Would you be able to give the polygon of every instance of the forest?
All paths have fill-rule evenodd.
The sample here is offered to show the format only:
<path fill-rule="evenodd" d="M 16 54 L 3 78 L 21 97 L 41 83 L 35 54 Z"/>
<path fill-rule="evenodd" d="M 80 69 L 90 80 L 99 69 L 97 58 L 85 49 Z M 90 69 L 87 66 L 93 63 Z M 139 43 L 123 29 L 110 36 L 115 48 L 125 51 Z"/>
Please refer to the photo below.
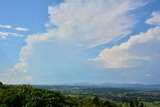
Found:
<path fill-rule="evenodd" d="M 42 88 L 38 88 L 34 86 L 28 85 L 17 85 L 19 86 L 13 85 L 7 85 L 0 83 L 0 107 L 147 107 L 147 106 L 144 102 L 140 101 L 138 99 L 134 98 L 129 100 L 131 101 L 126 101 L 126 102 L 118 100 L 111 99 L 100 95 L 96 94 L 86 94 L 85 96 L 84 92 L 89 93 L 88 91 L 84 90 L 82 91 L 78 90 L 78 91 L 83 94 L 80 96 L 77 94 L 65 94 L 64 91 L 60 90 L 53 90 L 46 88 L 47 89 Z"/>

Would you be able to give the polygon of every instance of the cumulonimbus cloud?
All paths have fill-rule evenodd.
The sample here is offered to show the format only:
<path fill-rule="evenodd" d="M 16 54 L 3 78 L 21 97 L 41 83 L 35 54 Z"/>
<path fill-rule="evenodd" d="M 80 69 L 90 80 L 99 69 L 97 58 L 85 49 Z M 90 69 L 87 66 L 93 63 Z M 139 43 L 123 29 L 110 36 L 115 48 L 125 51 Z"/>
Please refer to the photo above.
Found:
<path fill-rule="evenodd" d="M 93 60 L 103 63 L 104 66 L 108 68 L 127 68 L 139 66 L 143 64 L 145 64 L 155 60 L 160 60 L 160 25 L 159 21 L 160 13 L 158 12 L 153 12 L 152 15 L 153 17 L 147 20 L 146 23 L 149 24 L 156 25 L 156 27 L 152 28 L 150 28 L 147 32 L 143 32 L 137 35 L 133 36 L 132 35 L 128 41 L 123 43 L 118 46 L 114 46 L 111 48 L 107 48 L 100 52 L 96 59 Z"/>
<path fill-rule="evenodd" d="M 27 73 L 28 66 L 27 62 L 28 58 L 32 53 L 34 49 L 34 44 L 38 43 L 39 42 L 45 42 L 49 40 L 53 40 L 56 38 L 62 40 L 70 41 L 71 42 L 76 45 L 80 44 L 87 48 L 90 48 L 98 46 L 107 43 L 111 42 L 117 39 L 125 36 L 131 33 L 131 29 L 133 28 L 136 23 L 136 21 L 133 16 L 133 14 L 130 14 L 131 11 L 137 9 L 137 8 L 145 5 L 145 3 L 141 0 L 142 1 L 136 0 L 137 1 L 129 0 L 75 0 L 66 0 L 64 1 L 58 5 L 54 5 L 49 7 L 48 12 L 50 14 L 49 19 L 49 23 L 55 27 L 49 29 L 46 33 L 37 34 L 29 36 L 26 39 L 26 44 L 21 50 L 19 55 L 20 55 L 19 61 L 13 68 L 9 69 L 2 74 L 0 74 L 0 78 L 2 82 L 7 83 L 24 83 L 32 79 L 32 77 L 28 76 Z"/>
<path fill-rule="evenodd" d="M 137 1 L 127 0 L 111 0 L 113 1 L 107 0 L 91 0 L 93 1 L 85 0 L 66 0 L 65 2 L 57 6 L 50 6 L 49 9 L 50 19 L 50 23 L 54 24 L 58 29 L 57 32 L 59 32 L 58 38 L 71 40 L 79 44 L 82 44 L 89 48 L 95 47 L 115 40 L 118 38 L 120 38 L 129 34 L 136 23 L 136 19 L 135 21 L 132 13 L 132 16 L 129 12 L 141 6 L 145 5 L 145 3 L 141 1 L 142 2 L 135 0 Z"/>

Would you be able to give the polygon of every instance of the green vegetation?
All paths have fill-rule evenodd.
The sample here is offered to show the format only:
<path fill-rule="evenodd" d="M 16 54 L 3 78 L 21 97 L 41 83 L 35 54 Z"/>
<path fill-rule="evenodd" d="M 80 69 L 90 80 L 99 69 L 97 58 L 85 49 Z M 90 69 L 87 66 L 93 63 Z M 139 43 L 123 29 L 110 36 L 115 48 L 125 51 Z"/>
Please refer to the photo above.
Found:
<path fill-rule="evenodd" d="M 98 96 L 93 94 L 92 95 L 81 95 L 81 96 L 74 94 L 76 95 L 67 95 L 61 92 L 51 90 L 47 89 L 37 88 L 34 87 L 29 85 L 17 86 L 3 85 L 1 82 L 0 85 L 0 107 L 148 107 L 145 105 L 149 105 L 152 103 L 139 101 L 137 100 L 139 99 L 135 99 L 128 102 L 116 101 Z M 77 91 L 77 93 L 82 93 L 83 94 L 83 91 L 80 92 Z M 158 104 L 158 102 L 154 102 L 157 104 Z M 155 106 L 153 107 L 157 107 L 159 106 Z M 88 93 L 86 92 L 85 92 L 86 94 Z"/>
<path fill-rule="evenodd" d="M 95 95 L 96 96 L 101 100 L 104 101 L 109 101 L 115 103 L 120 106 L 121 104 L 122 106 L 123 107 L 130 107 L 134 105 L 136 107 L 140 106 L 140 107 L 144 106 L 145 107 L 160 107 L 160 88 L 156 87 L 146 88 L 138 87 L 134 88 L 128 87 L 115 88 L 91 86 L 55 86 L 50 85 L 46 86 L 42 86 L 44 85 L 40 86 L 35 86 L 37 87 L 50 90 L 56 91 L 60 91 L 63 95 L 68 96 L 72 96 L 80 98 L 89 98 L 93 99 Z"/>
<path fill-rule="evenodd" d="M 115 107 L 119 107 L 117 104 L 111 103 L 108 101 L 108 103 L 105 102 L 101 100 L 100 101 L 98 97 L 92 98 L 94 99 L 88 98 L 82 98 L 66 96 L 62 95 L 60 92 L 52 91 L 44 89 L 35 88 L 31 86 L 27 85 L 19 86 L 10 86 L 1 84 L 0 87 L 0 107 L 112 107 L 113 104 L 114 106 Z M 109 106 L 105 106 L 108 104 L 109 104 Z"/>
<path fill-rule="evenodd" d="M 62 106 L 66 104 L 65 99 L 63 95 L 58 92 L 55 92 L 47 90 L 34 88 L 30 86 L 11 86 L 1 85 L 0 88 L 0 107 L 2 106 L 3 107 L 35 107 L 64 107 Z"/>

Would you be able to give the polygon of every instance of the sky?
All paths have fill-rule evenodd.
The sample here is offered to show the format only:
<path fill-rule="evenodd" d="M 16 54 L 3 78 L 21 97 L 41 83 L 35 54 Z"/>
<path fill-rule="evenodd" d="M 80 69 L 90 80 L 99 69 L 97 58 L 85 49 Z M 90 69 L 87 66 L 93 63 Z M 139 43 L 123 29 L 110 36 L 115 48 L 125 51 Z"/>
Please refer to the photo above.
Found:
<path fill-rule="evenodd" d="M 121 83 L 156 84 L 160 84 L 160 78 L 159 80 L 160 72 L 160 0 L 84 0 L 28 0 L 24 1 L 20 0 L 4 0 L 0 2 L 0 77 L 0 81 L 6 84 L 59 84 L 82 83 L 93 83 L 97 84 L 106 83 Z"/>

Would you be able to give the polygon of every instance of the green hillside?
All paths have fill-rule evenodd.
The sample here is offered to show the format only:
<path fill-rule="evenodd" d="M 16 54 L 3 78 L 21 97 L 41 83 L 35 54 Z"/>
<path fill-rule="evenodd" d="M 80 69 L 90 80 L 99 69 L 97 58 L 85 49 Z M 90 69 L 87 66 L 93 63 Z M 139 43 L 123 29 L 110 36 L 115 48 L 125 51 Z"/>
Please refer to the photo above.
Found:
<path fill-rule="evenodd" d="M 46 89 L 42 89 L 33 87 L 29 85 L 18 86 L 4 85 L 1 82 L 0 87 L 0 107 L 148 107 L 145 105 L 149 105 L 152 103 L 146 103 L 148 102 L 143 103 L 136 100 L 135 100 L 128 102 L 112 101 L 108 99 L 102 99 L 101 97 L 97 96 L 88 96 L 84 97 L 64 95 L 57 91 L 53 91 Z M 157 107 L 159 106 L 155 106 L 153 107 Z"/>

